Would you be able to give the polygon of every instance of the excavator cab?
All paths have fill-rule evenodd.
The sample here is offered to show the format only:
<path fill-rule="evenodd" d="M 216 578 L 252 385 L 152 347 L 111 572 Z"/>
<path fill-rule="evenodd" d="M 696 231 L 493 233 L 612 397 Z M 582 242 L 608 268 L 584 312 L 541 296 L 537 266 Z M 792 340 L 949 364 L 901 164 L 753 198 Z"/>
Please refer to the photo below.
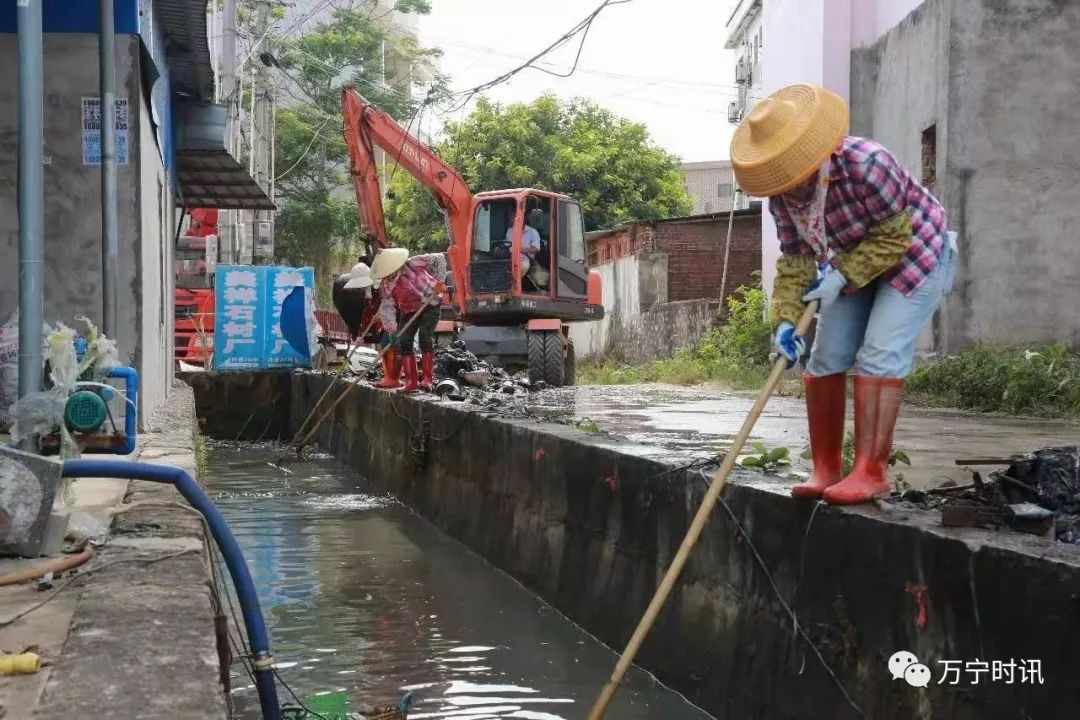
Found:
<path fill-rule="evenodd" d="M 523 319 L 550 317 L 568 321 L 602 318 L 599 278 L 586 267 L 585 239 L 580 205 L 569 197 L 539 190 L 513 190 L 478 194 L 475 198 L 468 270 L 469 314 L 476 312 L 504 319 L 511 315 L 521 315 Z"/>

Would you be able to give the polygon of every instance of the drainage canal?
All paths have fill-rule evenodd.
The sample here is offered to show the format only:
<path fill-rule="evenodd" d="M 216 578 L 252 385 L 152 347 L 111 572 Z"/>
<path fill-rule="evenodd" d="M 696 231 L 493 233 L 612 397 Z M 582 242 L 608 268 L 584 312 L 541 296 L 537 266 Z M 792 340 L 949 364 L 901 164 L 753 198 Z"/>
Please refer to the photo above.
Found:
<path fill-rule="evenodd" d="M 206 485 L 236 534 L 251 567 L 270 628 L 282 677 L 303 700 L 345 694 L 352 710 L 395 703 L 408 689 L 414 693 L 410 718 L 573 720 L 583 718 L 616 660 L 613 653 L 503 573 L 390 498 L 364 493 L 364 480 L 327 459 L 292 466 L 288 476 L 266 466 L 242 465 L 259 450 L 218 444 L 211 448 Z M 631 673 L 607 715 L 622 720 L 707 720 L 708 715 L 642 672 Z M 235 718 L 259 718 L 257 695 L 238 662 L 232 677 Z"/>

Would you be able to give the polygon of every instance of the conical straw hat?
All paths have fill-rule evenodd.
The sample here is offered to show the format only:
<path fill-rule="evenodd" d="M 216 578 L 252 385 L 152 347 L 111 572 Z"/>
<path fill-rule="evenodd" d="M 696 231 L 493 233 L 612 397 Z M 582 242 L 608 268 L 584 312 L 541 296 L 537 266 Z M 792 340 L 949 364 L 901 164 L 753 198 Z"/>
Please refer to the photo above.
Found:
<path fill-rule="evenodd" d="M 797 186 L 825 162 L 847 132 L 849 119 L 848 107 L 841 97 L 819 86 L 802 83 L 785 87 L 757 103 L 737 128 L 730 145 L 730 157 L 736 179 L 741 189 L 751 196 L 764 197 L 779 195 Z"/>
<path fill-rule="evenodd" d="M 373 283 L 369 267 L 364 263 L 356 263 L 349 272 L 350 277 L 349 281 L 344 285 L 344 289 L 361 289 L 371 287 Z"/>
<path fill-rule="evenodd" d="M 374 279 L 382 279 L 401 268 L 408 259 L 409 251 L 405 248 L 386 248 L 377 253 L 371 267 L 371 277 Z"/>

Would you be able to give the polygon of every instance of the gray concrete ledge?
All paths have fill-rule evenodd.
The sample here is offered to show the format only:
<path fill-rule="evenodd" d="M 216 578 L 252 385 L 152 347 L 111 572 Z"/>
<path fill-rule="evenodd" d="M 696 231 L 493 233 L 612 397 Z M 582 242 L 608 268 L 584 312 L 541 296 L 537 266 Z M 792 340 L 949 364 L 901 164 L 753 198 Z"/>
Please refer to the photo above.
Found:
<path fill-rule="evenodd" d="M 745 473 L 723 492 L 723 501 L 748 534 L 783 598 L 794 607 L 800 623 L 867 718 L 909 720 L 913 717 L 965 720 L 1066 717 L 1080 705 L 1080 643 L 1080 550 L 1034 538 L 975 530 L 945 531 L 931 514 L 920 511 L 828 508 L 796 503 L 780 489 Z M 520 581 L 611 647 L 623 648 L 671 560 L 704 493 L 705 479 L 640 454 L 638 446 L 560 426 L 488 417 L 474 408 L 407 398 L 361 387 L 346 401 L 320 435 L 322 446 Z M 639 658 L 640 664 L 719 718 L 859 718 L 802 639 L 751 551 L 722 507 L 718 508 Z M 942 660 L 985 661 L 1040 659 L 1044 684 L 939 685 Z M 935 673 L 930 687 L 918 690 L 891 678 L 885 663 L 896 650 L 912 650 Z M 292 423 L 297 424 L 329 381 L 325 376 L 297 374 L 291 377 Z M 207 387 L 220 397 L 233 376 L 206 376 Z M 235 433 L 207 417 L 208 432 Z"/>
<path fill-rule="evenodd" d="M 104 569 L 68 592 L 77 596 L 69 634 L 41 698 L 36 718 L 191 718 L 210 719 L 227 717 L 226 699 L 221 683 L 208 560 L 201 524 L 197 516 L 178 507 L 139 507 L 116 516 L 108 544 L 93 563 L 124 562 Z M 179 383 L 168 401 L 150 421 L 139 450 L 140 460 L 177 465 L 196 473 L 194 399 L 190 387 Z M 126 499 L 126 503 L 186 503 L 173 487 L 134 482 Z M 186 550 L 191 552 L 151 563 L 139 560 L 160 558 Z"/>

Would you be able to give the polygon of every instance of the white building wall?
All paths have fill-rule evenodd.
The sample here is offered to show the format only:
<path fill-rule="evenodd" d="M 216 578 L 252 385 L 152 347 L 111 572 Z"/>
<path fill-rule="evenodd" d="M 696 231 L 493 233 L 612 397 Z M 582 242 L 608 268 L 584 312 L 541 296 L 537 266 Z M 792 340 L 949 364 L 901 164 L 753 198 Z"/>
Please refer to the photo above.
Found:
<path fill-rule="evenodd" d="M 596 321 L 575 323 L 570 326 L 570 339 L 574 342 L 576 357 L 581 358 L 602 355 L 609 346 L 613 325 L 621 318 L 640 316 L 639 263 L 637 254 L 592 268 L 600 273 L 602 284 L 602 299 L 605 312 L 603 319 Z"/>
<path fill-rule="evenodd" d="M 728 211 L 732 208 L 734 178 L 730 161 L 685 163 L 682 167 L 686 180 L 686 187 L 693 200 L 693 207 L 690 214 L 694 215 Z"/>
<path fill-rule="evenodd" d="M 44 234 L 45 267 L 44 320 L 76 327 L 76 317 L 85 316 L 101 328 L 102 307 L 100 167 L 83 165 L 81 97 L 97 97 L 99 91 L 97 34 L 45 33 L 44 40 L 45 73 L 44 84 L 45 205 Z M 140 45 L 137 36 L 116 36 L 116 95 L 129 99 L 128 163 L 117 168 L 118 262 L 118 327 L 115 332 L 120 362 L 136 367 L 140 374 L 140 413 L 143 418 L 166 397 L 172 378 L 171 330 L 171 234 L 161 228 L 167 221 L 158 190 L 164 176 L 139 77 Z M 0 295 L 0 323 L 18 304 L 18 271 L 17 152 L 18 129 L 17 34 L 1 34 L 0 39 Z"/>
<path fill-rule="evenodd" d="M 851 50 L 855 47 L 871 43 L 894 26 L 912 10 L 921 4 L 922 0 L 763 0 L 762 20 L 766 51 L 763 76 L 765 97 L 783 86 L 799 82 L 807 82 L 822 85 L 850 101 L 850 72 Z M 762 213 L 762 279 L 766 292 L 770 294 L 775 276 L 775 262 L 779 255 L 779 246 L 771 212 Z"/>

